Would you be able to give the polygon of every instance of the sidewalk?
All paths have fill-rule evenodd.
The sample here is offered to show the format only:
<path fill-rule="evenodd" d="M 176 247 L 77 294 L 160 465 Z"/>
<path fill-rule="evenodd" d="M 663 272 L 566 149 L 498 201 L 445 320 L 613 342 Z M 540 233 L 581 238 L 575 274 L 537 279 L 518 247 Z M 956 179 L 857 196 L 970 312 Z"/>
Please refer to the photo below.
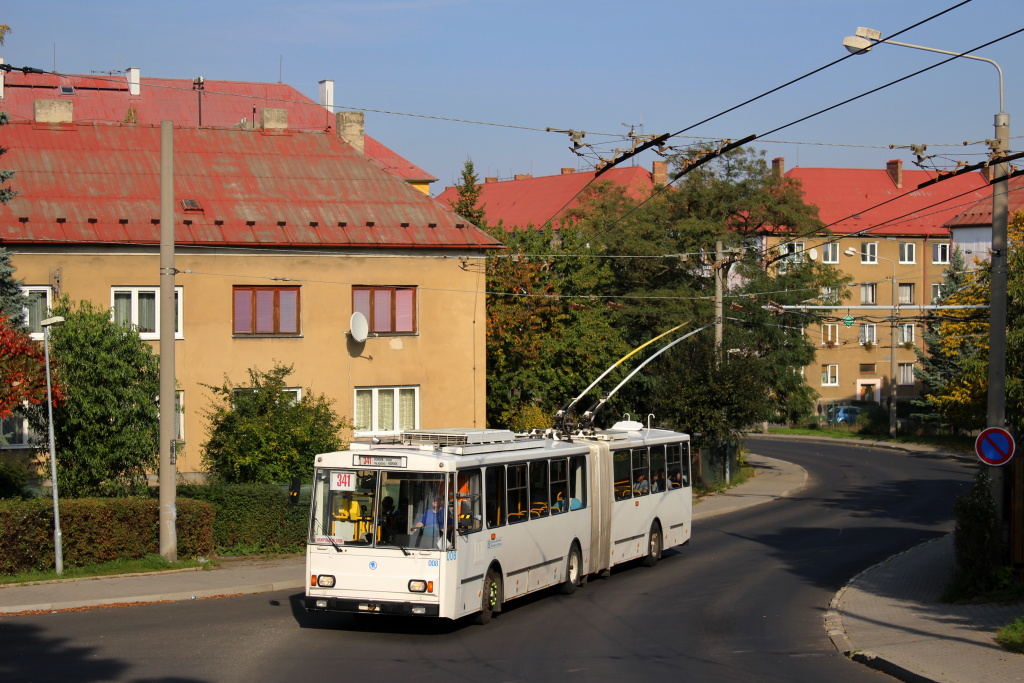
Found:
<path fill-rule="evenodd" d="M 862 572 L 836 595 L 826 616 L 825 629 L 839 651 L 858 661 L 907 681 L 933 681 L 973 683 L 1024 681 L 1024 656 L 1005 652 L 994 641 L 994 630 L 1024 613 L 1024 604 L 1009 606 L 986 605 L 960 606 L 938 603 L 938 598 L 953 568 L 953 556 L 950 536 L 910 549 Z M 0 619 L 19 613 L 194 599 L 282 590 L 301 590 L 305 584 L 303 556 L 266 560 L 232 560 L 211 571 L 198 570 L 52 582 L 44 584 L 0 587 Z M 806 486 L 807 474 L 800 466 L 751 454 L 749 461 L 759 473 L 748 483 L 694 504 L 694 521 L 700 520 L 794 494 Z M 906 451 L 940 453 L 926 447 L 906 447 Z M 748 445 L 756 451 L 756 435 Z M 875 446 L 873 442 L 859 442 L 864 446 Z"/>

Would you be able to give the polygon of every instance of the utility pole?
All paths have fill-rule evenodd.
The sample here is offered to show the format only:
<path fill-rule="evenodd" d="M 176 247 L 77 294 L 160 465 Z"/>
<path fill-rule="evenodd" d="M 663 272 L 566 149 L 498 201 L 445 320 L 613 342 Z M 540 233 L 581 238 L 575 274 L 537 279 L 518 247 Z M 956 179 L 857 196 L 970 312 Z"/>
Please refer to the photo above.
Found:
<path fill-rule="evenodd" d="M 724 258 L 723 242 L 719 239 L 716 243 L 714 270 L 715 302 L 715 326 L 714 331 L 716 363 L 716 368 L 720 365 L 722 357 L 723 335 L 723 308 L 725 265 Z"/>
<path fill-rule="evenodd" d="M 898 381 L 897 372 L 898 368 L 897 359 L 897 336 L 899 316 L 898 283 L 896 277 L 894 263 L 892 282 L 892 316 L 891 329 L 890 380 L 889 431 L 890 437 L 895 437 L 897 433 L 897 399 Z"/>
<path fill-rule="evenodd" d="M 159 436 L 160 442 L 159 489 L 159 543 L 161 556 L 172 562 L 177 560 L 176 507 L 176 465 L 174 456 L 176 411 L 175 370 L 175 327 L 177 307 L 175 302 L 174 211 L 173 127 L 171 121 L 161 121 L 160 173 L 160 388 L 159 392 L 160 410 Z"/>

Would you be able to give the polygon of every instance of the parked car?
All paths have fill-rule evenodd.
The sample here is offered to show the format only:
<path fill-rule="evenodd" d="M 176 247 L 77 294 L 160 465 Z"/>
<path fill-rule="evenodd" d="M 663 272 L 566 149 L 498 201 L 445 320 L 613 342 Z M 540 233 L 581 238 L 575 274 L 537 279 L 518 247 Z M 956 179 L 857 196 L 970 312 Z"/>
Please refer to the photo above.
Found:
<path fill-rule="evenodd" d="M 829 424 L 842 425 L 842 424 L 849 425 L 856 423 L 861 412 L 860 407 L 848 406 L 834 406 L 828 410 L 827 416 Z"/>

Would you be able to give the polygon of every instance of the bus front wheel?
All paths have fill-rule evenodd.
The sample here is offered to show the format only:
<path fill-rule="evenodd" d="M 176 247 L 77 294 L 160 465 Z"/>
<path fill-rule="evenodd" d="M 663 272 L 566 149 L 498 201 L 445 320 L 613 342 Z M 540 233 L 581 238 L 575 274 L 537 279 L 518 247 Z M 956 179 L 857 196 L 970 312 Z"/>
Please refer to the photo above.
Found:
<path fill-rule="evenodd" d="M 648 552 L 643 561 L 644 566 L 652 567 L 657 563 L 661 556 L 662 552 L 662 538 L 660 528 L 656 522 L 651 528 L 649 538 L 649 547 Z"/>
<path fill-rule="evenodd" d="M 489 569 L 485 577 L 483 586 L 481 610 L 476 617 L 476 623 L 480 625 L 488 624 L 495 611 L 500 611 L 500 607 L 502 602 L 502 588 L 500 575 L 493 569 Z"/>
<path fill-rule="evenodd" d="M 559 588 L 562 595 L 572 595 L 581 582 L 582 562 L 581 553 L 578 547 L 574 541 L 568 555 L 564 579 Z"/>

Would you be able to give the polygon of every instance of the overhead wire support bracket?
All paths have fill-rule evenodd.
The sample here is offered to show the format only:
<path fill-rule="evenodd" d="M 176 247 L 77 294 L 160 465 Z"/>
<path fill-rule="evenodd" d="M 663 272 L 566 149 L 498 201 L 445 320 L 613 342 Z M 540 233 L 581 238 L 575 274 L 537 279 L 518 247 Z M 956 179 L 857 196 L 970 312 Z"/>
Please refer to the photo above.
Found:
<path fill-rule="evenodd" d="M 916 189 L 921 189 L 926 187 L 962 174 L 986 168 L 995 164 L 1013 161 L 1024 157 L 1024 152 L 987 160 L 976 164 L 961 167 L 951 172 L 945 173 L 940 172 L 937 177 L 919 184 Z"/>
<path fill-rule="evenodd" d="M 657 146 L 661 147 L 667 139 L 671 137 L 671 134 L 666 133 L 656 136 L 649 140 L 638 145 L 636 143 L 640 138 L 635 139 L 633 149 L 624 153 L 611 161 L 603 161 L 599 165 L 595 174 L 595 178 L 600 176 L 605 172 L 613 168 L 622 162 L 652 147 Z"/>

